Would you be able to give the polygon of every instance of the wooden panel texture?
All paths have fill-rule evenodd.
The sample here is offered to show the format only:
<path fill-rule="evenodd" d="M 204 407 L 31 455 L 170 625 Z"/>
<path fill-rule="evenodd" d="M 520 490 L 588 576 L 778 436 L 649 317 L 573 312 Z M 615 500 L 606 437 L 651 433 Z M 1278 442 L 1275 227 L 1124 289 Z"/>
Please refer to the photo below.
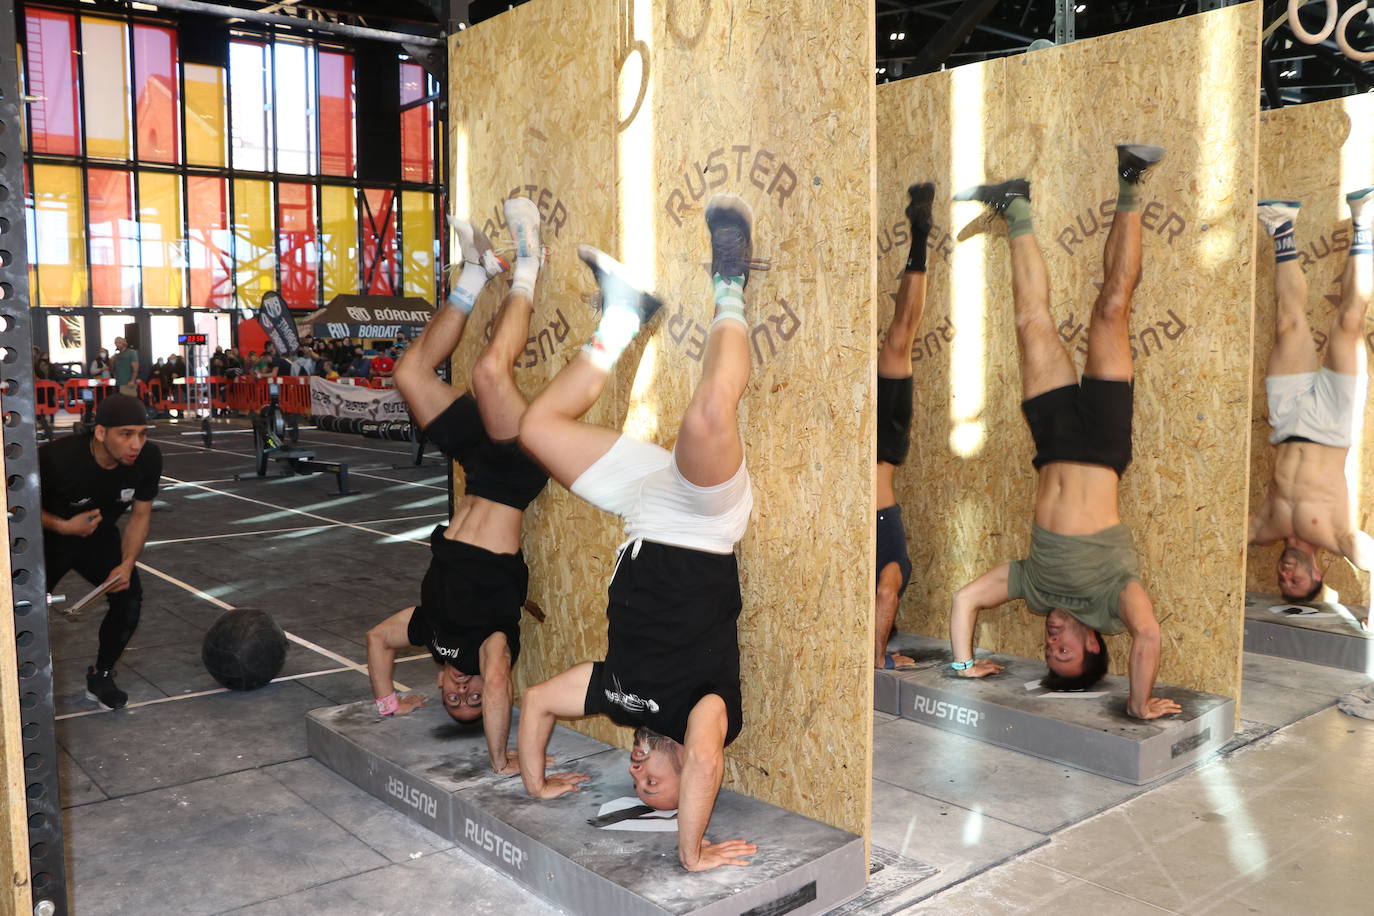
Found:
<path fill-rule="evenodd" d="M 748 532 L 739 547 L 745 603 L 740 621 L 745 728 L 727 753 L 727 786 L 861 834 L 867 834 L 871 721 L 873 378 L 872 6 L 858 0 L 754 0 L 727 5 L 638 0 L 620 3 L 537 0 L 462 32 L 451 47 L 451 140 L 455 158 L 454 199 L 491 218 L 488 233 L 501 238 L 497 208 L 514 188 L 550 194 L 543 225 L 553 253 L 538 286 L 530 352 L 516 367 L 525 394 L 533 395 L 588 339 L 596 323 L 590 274 L 575 258 L 578 242 L 600 246 L 651 281 L 669 304 L 616 368 L 611 385 L 587 419 L 670 446 L 696 381 L 712 311 L 703 209 L 711 192 L 736 192 L 754 207 L 755 257 L 769 263 L 753 274 L 746 297 L 755 365 L 740 416 L 756 501 Z M 618 522 L 552 484 L 527 516 L 525 551 L 531 567 L 531 596 L 548 615 L 544 625 L 527 625 L 518 681 L 523 686 L 605 653 L 605 593 L 620 535 Z M 627 746 L 629 732 L 594 718 L 575 725 L 597 737 Z M 473 314 L 479 328 L 491 320 L 501 290 L 486 292 Z M 481 340 L 472 334 L 456 356 L 459 368 L 470 365 Z"/>
<path fill-rule="evenodd" d="M 1344 193 L 1374 184 L 1374 97 L 1362 95 L 1268 111 L 1260 115 L 1259 197 L 1301 201 L 1303 205 L 1295 228 L 1299 258 L 1309 283 L 1308 318 L 1318 350 L 1324 353 L 1327 335 L 1341 292 L 1341 277 L 1350 243 L 1349 211 L 1344 200 Z M 1256 239 L 1256 304 L 1252 443 L 1251 510 L 1257 512 L 1273 470 L 1274 452 L 1268 441 L 1270 431 L 1264 385 L 1265 366 L 1274 342 L 1275 303 L 1272 241 L 1261 231 Z M 1370 497 L 1374 483 L 1374 409 L 1366 401 L 1360 447 L 1351 449 L 1346 475 L 1357 507 L 1355 518 L 1363 530 L 1371 530 Z M 1338 592 L 1343 602 L 1369 604 L 1369 577 L 1338 558 L 1332 558 L 1323 581 Z M 1247 572 L 1247 588 L 1277 595 L 1275 571 L 1282 545 L 1251 548 Z M 1374 325 L 1366 320 L 1366 346 L 1374 350 Z"/>
<path fill-rule="evenodd" d="M 985 219 L 976 203 L 949 204 L 951 194 L 967 185 L 1025 175 L 1031 180 L 1035 229 L 1049 266 L 1054 318 L 1079 370 L 1117 190 L 1113 144 L 1129 140 L 1165 145 L 1169 154 L 1143 188 L 1144 277 L 1135 297 L 1132 324 L 1136 365 L 1134 459 L 1120 489 L 1123 519 L 1132 529 L 1165 636 L 1160 681 L 1238 697 L 1242 625 L 1250 400 L 1258 7 L 1251 3 L 1173 22 L 879 86 L 878 95 L 879 329 L 886 329 L 906 254 L 905 189 L 911 181 L 933 179 L 939 184 L 925 317 L 913 351 L 916 403 L 910 459 L 896 476 L 914 569 L 899 615 L 899 628 L 946 637 L 952 591 L 999 562 L 1023 556 L 1028 545 L 1034 487 L 1033 447 L 1022 417 L 1006 232 L 1001 218 Z M 981 615 L 977 645 L 1034 658 L 1043 652 L 1043 623 L 1018 603 Z M 1112 671 L 1125 673 L 1128 639 L 1111 639 Z"/>

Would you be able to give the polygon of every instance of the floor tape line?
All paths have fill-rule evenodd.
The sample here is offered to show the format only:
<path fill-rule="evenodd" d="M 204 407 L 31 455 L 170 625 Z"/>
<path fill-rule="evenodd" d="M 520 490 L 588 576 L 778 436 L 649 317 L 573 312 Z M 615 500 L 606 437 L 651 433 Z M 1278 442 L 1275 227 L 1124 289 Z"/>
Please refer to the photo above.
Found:
<path fill-rule="evenodd" d="M 137 566 L 143 570 L 181 588 L 202 599 L 224 610 L 235 610 L 234 606 L 169 574 L 153 568 L 142 562 L 138 562 Z M 367 674 L 366 667 L 288 631 L 284 631 L 287 639 L 349 668 Z M 394 687 L 398 690 L 408 690 L 408 687 L 393 680 Z"/>
<path fill-rule="evenodd" d="M 447 487 L 401 480 L 366 473 L 361 469 L 357 470 L 351 469 L 349 475 L 395 483 L 404 483 L 412 486 L 447 491 Z M 177 454 L 190 454 L 210 452 L 256 460 L 255 455 L 215 447 L 207 448 L 187 443 L 179 443 L 193 450 Z M 405 457 L 406 453 L 380 449 L 374 449 L 340 443 L 320 442 L 317 447 L 337 446 L 343 448 L 362 449 L 368 451 Z M 400 468 L 393 468 L 393 470 L 402 469 L 408 470 L 419 467 L 429 467 L 435 470 L 443 470 L 443 465 L 426 466 L 404 465 Z M 299 446 L 316 445 L 315 443 L 301 442 Z"/>
<path fill-rule="evenodd" d="M 240 532 L 227 532 L 219 534 L 157 540 L 151 540 L 145 543 L 145 547 L 200 541 L 261 535 L 269 535 L 312 530 L 323 530 L 334 525 L 323 524 L 284 528 L 268 529 Z M 376 524 L 432 518 L 446 518 L 445 513 L 426 513 L 428 514 L 401 517 L 364 520 L 357 524 Z"/>
<path fill-rule="evenodd" d="M 272 504 L 266 501 L 175 478 L 164 474 L 163 479 L 185 486 L 248 502 L 279 511 L 293 513 L 334 525 L 347 527 L 388 538 L 395 538 L 394 534 L 376 529 L 368 528 L 360 524 L 334 519 L 304 510 Z M 407 538 L 398 538 L 395 542 L 407 541 L 413 543 L 427 545 L 429 539 Z"/>
<path fill-rule="evenodd" d="M 229 692 L 225 687 L 181 694 L 127 704 L 126 709 L 138 708 Z M 272 683 L 300 680 L 357 670 L 349 666 L 302 673 L 274 678 Z M 62 720 L 106 713 L 115 711 L 104 707 L 58 715 L 54 719 Z M 396 659 L 396 664 L 429 658 L 428 654 L 421 654 Z"/>

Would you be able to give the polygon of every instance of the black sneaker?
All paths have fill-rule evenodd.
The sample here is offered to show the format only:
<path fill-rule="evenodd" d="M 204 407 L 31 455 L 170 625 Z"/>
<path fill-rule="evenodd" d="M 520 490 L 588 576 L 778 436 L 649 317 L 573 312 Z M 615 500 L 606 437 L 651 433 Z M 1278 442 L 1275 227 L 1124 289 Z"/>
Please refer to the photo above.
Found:
<path fill-rule="evenodd" d="M 623 265 L 593 246 L 581 245 L 578 249 L 579 258 L 591 269 L 600 290 L 602 311 L 611 303 L 618 303 L 632 309 L 638 314 L 641 328 L 646 325 L 664 304 L 659 298 L 638 288 L 625 277 Z"/>
<path fill-rule="evenodd" d="M 961 191 L 953 197 L 953 201 L 977 201 L 985 204 L 1002 213 L 1013 200 L 1021 197 L 1030 202 L 1030 188 L 1028 179 L 1018 178 L 1006 181 L 999 184 L 979 185 Z"/>
<path fill-rule="evenodd" d="M 115 685 L 112 671 L 97 672 L 93 667 L 88 667 L 86 697 L 99 703 L 107 709 L 116 709 L 126 706 L 129 696 Z"/>
<path fill-rule="evenodd" d="M 752 210 L 746 202 L 734 194 L 715 194 L 708 203 L 705 212 L 705 218 L 711 237 L 712 257 L 711 274 L 726 279 L 740 277 L 745 287 L 748 283 L 752 250 Z"/>
<path fill-rule="evenodd" d="M 1121 178 L 1132 184 L 1138 184 L 1148 168 L 1163 159 L 1166 151 L 1163 147 L 1140 144 L 1117 144 L 1118 172 Z"/>
<path fill-rule="evenodd" d="M 935 191 L 935 184 L 930 182 L 911 184 L 907 190 L 909 202 L 905 210 L 905 214 L 910 222 L 929 224 L 933 221 L 932 208 Z"/>

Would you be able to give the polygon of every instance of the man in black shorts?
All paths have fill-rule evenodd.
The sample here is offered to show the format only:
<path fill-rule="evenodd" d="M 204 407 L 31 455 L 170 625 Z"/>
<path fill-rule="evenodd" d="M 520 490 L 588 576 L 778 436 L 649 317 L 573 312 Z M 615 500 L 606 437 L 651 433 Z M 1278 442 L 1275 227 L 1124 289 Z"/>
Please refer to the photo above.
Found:
<path fill-rule="evenodd" d="M 517 198 L 505 202 L 505 215 L 517 248 L 511 287 L 494 322 L 492 337 L 472 369 L 471 392 L 464 393 L 440 379 L 434 371 L 451 357 L 462 336 L 471 309 L 488 277 L 508 269 L 484 237 L 467 222 L 453 221 L 465 262 L 449 299 L 395 366 L 395 382 L 428 439 L 464 468 L 465 491 L 448 526 L 437 525 L 431 536 L 432 560 L 421 585 L 421 604 L 398 612 L 367 633 L 369 674 L 380 715 L 407 714 L 425 701 L 422 695 L 395 696 L 392 680 L 396 651 L 412 645 L 428 647 L 439 667 L 437 682 L 444 707 L 457 722 L 482 720 L 493 770 L 504 775 L 519 772 L 516 754 L 508 748 L 512 694 L 511 672 L 520 652 L 519 617 L 526 598 L 528 571 L 520 548 L 523 511 L 542 490 L 548 476 L 520 450 L 516 438 L 526 403 L 515 382 L 513 365 L 525 347 L 533 305 L 533 292 L 542 256 L 538 210 L 529 199 Z"/>
<path fill-rule="evenodd" d="M 522 778 L 531 796 L 550 799 L 577 789 L 588 777 L 581 773 L 545 773 L 545 753 L 556 719 L 601 714 L 636 730 L 629 770 L 641 800 L 653 809 L 678 809 L 678 854 L 683 867 L 695 872 L 727 864 L 744 866 L 757 847 L 740 839 L 709 845 L 704 835 L 724 773 L 724 749 L 742 729 L 737 622 L 742 604 L 734 546 L 744 533 L 753 504 L 736 412 L 749 380 L 750 358 L 743 298 L 752 251 L 749 207 L 734 195 L 715 195 L 705 208 L 711 235 L 715 317 L 709 329 L 702 375 L 684 416 L 673 451 L 579 421 L 603 392 L 611 365 L 662 303 L 632 286 L 618 263 L 587 245 L 578 250 L 601 288 L 603 313 L 594 337 L 532 402 L 521 423 L 520 440 L 560 483 L 591 503 L 623 517 L 629 540 L 620 549 L 609 588 L 608 649 L 604 662 L 584 662 L 524 692 L 519 733 Z"/>
<path fill-rule="evenodd" d="M 152 502 L 158 492 L 163 460 L 157 444 L 148 441 L 146 412 L 140 400 L 124 394 L 107 395 L 96 410 L 90 435 L 75 434 L 46 443 L 39 451 L 47 592 L 53 592 L 61 579 L 73 569 L 92 585 L 114 582 L 107 591 L 108 608 L 100 628 L 96 663 L 87 672 L 87 696 L 109 709 L 124 707 L 129 697 L 114 682 L 113 668 L 137 629 L 141 607 L 141 585 L 136 563 L 149 533 Z M 121 535 L 117 521 L 132 505 L 132 514 Z"/>
<path fill-rule="evenodd" d="M 876 554 L 874 667 L 888 669 L 913 667 L 914 661 L 906 656 L 886 651 L 902 595 L 910 580 L 911 570 L 900 506 L 895 502 L 894 475 L 907 456 L 913 404 L 913 389 L 911 356 L 914 337 L 921 320 L 925 298 L 928 237 L 931 230 L 934 183 L 922 183 L 908 187 L 909 202 L 905 212 L 910 222 L 911 248 L 895 301 L 894 315 L 878 357 L 877 376 Z"/>
<path fill-rule="evenodd" d="M 1131 634 L 1129 716 L 1150 719 L 1181 711 L 1174 701 L 1151 696 L 1160 658 L 1161 632 L 1149 597 L 1141 581 L 1130 531 L 1121 524 L 1118 509 L 1119 479 L 1132 458 L 1133 366 L 1129 336 L 1131 301 L 1141 273 L 1140 177 L 1165 154 L 1162 148 L 1133 144 L 1117 146 L 1119 197 L 1103 255 L 1105 281 L 1093 307 L 1082 384 L 1052 318 L 1047 268 L 1031 224 L 1029 181 L 1022 179 L 968 189 L 954 199 L 980 201 L 1005 215 L 1009 227 L 1015 315 L 1023 390 L 1023 410 L 1038 451 L 1032 463 L 1038 472 L 1032 540 L 1028 557 L 993 568 L 954 594 L 951 616 L 952 667 L 964 677 L 982 677 L 1002 670 L 995 662 L 973 660 L 973 636 L 978 612 L 1020 597 L 1031 611 L 1045 617 L 1045 659 L 1050 672 L 1042 684 L 1056 690 L 1087 690 L 1107 672 L 1107 654 L 1103 634 Z"/>

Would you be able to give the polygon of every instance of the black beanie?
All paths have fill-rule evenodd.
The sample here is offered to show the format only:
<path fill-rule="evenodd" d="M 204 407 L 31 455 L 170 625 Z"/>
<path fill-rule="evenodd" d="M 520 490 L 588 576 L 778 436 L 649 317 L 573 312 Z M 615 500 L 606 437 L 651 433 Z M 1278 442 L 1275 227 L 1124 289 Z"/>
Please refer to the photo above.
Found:
<path fill-rule="evenodd" d="M 95 411 L 94 424 L 109 428 L 125 426 L 148 426 L 146 411 L 142 402 L 131 396 L 120 394 L 111 394 L 104 398 Z"/>

